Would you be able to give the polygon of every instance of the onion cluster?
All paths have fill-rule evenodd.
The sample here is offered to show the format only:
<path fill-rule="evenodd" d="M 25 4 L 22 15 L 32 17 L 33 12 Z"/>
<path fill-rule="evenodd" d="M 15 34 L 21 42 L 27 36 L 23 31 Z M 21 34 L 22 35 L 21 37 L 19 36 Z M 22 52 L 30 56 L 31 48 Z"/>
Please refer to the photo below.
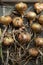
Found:
<path fill-rule="evenodd" d="M 39 48 L 43 46 L 43 37 L 40 36 L 40 33 L 43 32 L 43 14 L 41 14 L 39 15 L 39 13 L 41 13 L 43 11 L 43 3 L 36 3 L 34 4 L 34 11 L 32 11 L 31 10 L 27 12 L 26 11 L 28 7 L 28 5 L 25 3 L 20 2 L 20 3 L 15 4 L 15 8 L 17 13 L 18 12 L 18 14 L 20 14 L 20 15 L 14 14 L 15 16 L 12 17 L 10 15 L 2 16 L 0 17 L 0 22 L 2 25 L 5 25 L 6 27 L 8 27 L 8 29 L 6 31 L 4 35 L 4 36 L 2 41 L 3 45 L 4 45 L 8 47 L 11 45 L 11 48 L 12 48 L 12 45 L 14 44 L 14 54 L 13 55 L 16 54 L 15 56 L 17 58 L 17 61 L 19 59 L 21 61 L 22 60 L 22 57 L 24 52 L 24 56 L 26 56 L 26 53 L 29 57 L 36 57 L 36 59 L 38 55 L 43 53 L 39 53 Z M 35 46 L 31 48 L 29 48 L 31 46 L 31 44 L 33 44 Z M 0 29 L 0 37 L 1 35 L 3 36 L 1 32 L 1 29 Z M 9 33 L 9 28 L 10 28 L 10 31 L 11 33 Z M 24 19 L 26 19 L 26 24 Z M 18 65 L 20 65 L 19 63 Z M 26 12 L 26 15 L 25 12 Z M 22 15 L 23 15 L 23 18 Z M 37 18 L 38 17 L 38 19 Z M 15 30 L 13 31 L 13 30 Z M 37 13 L 38 13 L 38 14 Z M 38 16 L 39 15 L 39 16 Z M 34 42 L 33 41 L 34 41 Z M 32 43 L 33 42 L 33 43 Z M 34 44 L 33 43 L 34 43 Z M 26 50 L 27 50 L 27 51 Z M 27 53 L 28 53 L 28 54 Z M 21 56 L 21 57 L 20 56 Z M 19 58 L 20 57 L 20 58 Z M 24 58 L 24 57 L 23 58 Z"/>

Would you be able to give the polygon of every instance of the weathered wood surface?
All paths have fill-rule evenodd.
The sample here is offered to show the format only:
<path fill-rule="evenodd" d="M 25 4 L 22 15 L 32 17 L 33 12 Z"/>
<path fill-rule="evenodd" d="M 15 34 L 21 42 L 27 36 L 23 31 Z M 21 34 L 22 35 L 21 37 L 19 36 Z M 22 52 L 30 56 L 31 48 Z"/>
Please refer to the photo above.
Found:
<path fill-rule="evenodd" d="M 43 2 L 43 0 L 0 0 L 0 2 Z"/>

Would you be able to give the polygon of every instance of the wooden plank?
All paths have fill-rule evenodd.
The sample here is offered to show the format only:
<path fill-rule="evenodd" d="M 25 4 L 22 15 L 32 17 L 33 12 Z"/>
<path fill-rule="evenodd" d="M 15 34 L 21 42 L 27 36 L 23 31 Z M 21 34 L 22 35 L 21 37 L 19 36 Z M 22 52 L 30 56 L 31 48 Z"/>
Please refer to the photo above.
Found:
<path fill-rule="evenodd" d="M 0 2 L 43 2 L 43 0 L 1 0 Z"/>

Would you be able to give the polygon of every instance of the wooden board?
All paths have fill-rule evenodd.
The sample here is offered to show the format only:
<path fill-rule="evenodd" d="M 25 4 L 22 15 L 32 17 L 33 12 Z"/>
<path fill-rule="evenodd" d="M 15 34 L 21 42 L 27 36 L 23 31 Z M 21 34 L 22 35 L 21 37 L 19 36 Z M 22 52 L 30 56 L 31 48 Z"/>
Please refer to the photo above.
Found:
<path fill-rule="evenodd" d="M 43 2 L 43 0 L 0 0 L 0 2 Z"/>

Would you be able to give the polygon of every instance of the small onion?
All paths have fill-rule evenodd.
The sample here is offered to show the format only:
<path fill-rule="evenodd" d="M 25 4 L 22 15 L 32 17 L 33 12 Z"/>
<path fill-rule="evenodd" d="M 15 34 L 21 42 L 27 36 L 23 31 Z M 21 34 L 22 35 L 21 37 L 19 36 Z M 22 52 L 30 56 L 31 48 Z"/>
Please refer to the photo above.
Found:
<path fill-rule="evenodd" d="M 43 25 L 43 15 L 40 15 L 39 18 L 39 23 Z"/>
<path fill-rule="evenodd" d="M 31 39 L 31 35 L 28 33 L 20 33 L 18 36 L 18 41 L 21 43 L 25 43 L 30 41 Z"/>
<path fill-rule="evenodd" d="M 12 44 L 13 42 L 14 44 L 14 41 L 12 37 L 4 37 L 3 42 L 4 45 L 8 46 Z"/>
<path fill-rule="evenodd" d="M 1 16 L 0 19 L 0 23 L 4 24 L 5 25 L 9 25 L 11 23 L 12 19 L 10 16 Z"/>
<path fill-rule="evenodd" d="M 43 46 L 43 38 L 39 37 L 35 38 L 36 47 L 37 46 Z"/>
<path fill-rule="evenodd" d="M 32 20 L 36 18 L 36 13 L 31 11 L 29 11 L 26 15 L 26 17 L 30 20 Z"/>
<path fill-rule="evenodd" d="M 16 27 L 21 27 L 23 24 L 23 19 L 19 17 L 15 17 L 13 20 L 13 25 Z"/>
<path fill-rule="evenodd" d="M 29 50 L 29 54 L 34 57 L 36 57 L 38 54 L 39 53 L 37 49 L 35 48 L 30 48 Z"/>
<path fill-rule="evenodd" d="M 41 25 L 37 23 L 33 23 L 31 26 L 32 30 L 35 32 L 40 32 L 42 28 L 42 26 Z"/>

